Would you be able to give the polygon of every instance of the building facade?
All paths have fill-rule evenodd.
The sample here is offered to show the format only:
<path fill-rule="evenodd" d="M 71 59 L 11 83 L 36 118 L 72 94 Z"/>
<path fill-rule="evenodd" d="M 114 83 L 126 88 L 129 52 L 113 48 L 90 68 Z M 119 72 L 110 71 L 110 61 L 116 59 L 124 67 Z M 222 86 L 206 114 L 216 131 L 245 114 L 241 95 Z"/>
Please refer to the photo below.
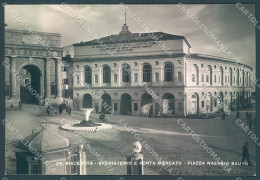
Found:
<path fill-rule="evenodd" d="M 214 113 L 221 108 L 231 109 L 231 110 L 245 107 L 251 104 L 251 96 L 250 77 L 253 69 L 249 66 L 228 59 L 205 55 L 190 53 L 190 45 L 185 37 L 173 35 L 161 32 L 147 33 L 131 33 L 125 23 L 120 33 L 91 41 L 74 44 L 74 59 L 72 60 L 74 72 L 73 79 L 73 92 L 74 108 L 79 109 L 82 107 L 88 108 L 93 107 L 105 113 L 124 114 L 146 115 L 150 113 L 155 114 L 180 115 Z"/>
<path fill-rule="evenodd" d="M 250 77 L 253 69 L 249 66 L 227 59 L 213 56 L 189 53 L 191 46 L 185 37 L 160 32 L 148 33 L 131 33 L 125 23 L 120 33 L 91 41 L 78 43 L 61 48 L 61 34 L 37 32 L 33 35 L 27 31 L 6 29 L 5 34 L 5 60 L 2 64 L 6 66 L 5 76 L 6 107 L 17 107 L 19 102 L 39 104 L 39 97 L 50 103 L 60 103 L 65 101 L 73 106 L 74 111 L 83 108 L 92 108 L 105 113 L 143 115 L 151 114 L 180 115 L 213 113 L 222 108 L 234 110 L 249 106 L 251 102 L 251 90 Z"/>
<path fill-rule="evenodd" d="M 26 103 L 31 103 L 38 104 L 42 98 L 51 103 L 59 103 L 63 101 L 62 91 L 63 93 L 62 80 L 62 57 L 61 38 L 60 34 L 39 32 L 32 32 L 21 30 L 5 29 L 5 61 L 1 64 L 5 66 L 5 81 L 6 103 L 6 107 L 18 107 L 19 102 Z"/>

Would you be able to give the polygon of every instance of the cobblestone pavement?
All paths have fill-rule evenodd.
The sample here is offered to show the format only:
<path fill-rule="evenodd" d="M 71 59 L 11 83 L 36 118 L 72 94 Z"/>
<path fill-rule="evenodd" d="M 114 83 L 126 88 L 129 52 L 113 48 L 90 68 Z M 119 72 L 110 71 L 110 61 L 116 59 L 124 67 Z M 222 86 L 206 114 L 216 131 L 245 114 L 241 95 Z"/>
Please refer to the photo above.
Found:
<path fill-rule="evenodd" d="M 220 165 L 187 165 L 188 161 L 213 162 L 213 158 L 189 135 L 183 129 L 177 122 L 179 118 L 153 118 L 134 116 L 107 115 L 107 123 L 113 124 L 113 128 L 96 133 L 92 132 L 80 132 L 74 133 L 60 129 L 61 121 L 74 124 L 80 122 L 84 117 L 83 113 L 79 111 L 73 111 L 71 117 L 66 114 L 51 116 L 47 116 L 45 109 L 39 110 L 38 106 L 28 105 L 23 105 L 22 110 L 16 111 L 6 111 L 6 119 L 14 125 L 24 137 L 32 134 L 32 128 L 40 129 L 42 125 L 47 125 L 48 129 L 61 135 L 69 138 L 72 146 L 77 146 L 82 143 L 88 142 L 105 161 L 125 161 L 127 155 L 130 155 L 133 141 L 135 141 L 134 134 L 129 133 L 119 122 L 120 118 L 126 122 L 128 127 L 131 126 L 137 135 L 143 139 L 139 142 L 145 141 L 159 156 L 163 161 L 180 161 L 183 165 L 173 165 L 166 169 L 162 165 L 158 165 L 155 157 L 143 147 L 144 159 L 145 162 L 155 162 L 156 165 L 144 165 L 144 174 L 149 175 L 157 174 L 188 175 L 242 175 L 246 176 L 255 174 L 255 165 L 251 166 L 227 166 L 231 168 L 231 173 L 226 172 Z M 208 146 L 225 162 L 241 162 L 242 153 L 242 147 L 245 141 L 249 141 L 249 151 L 253 164 L 255 164 L 255 144 L 236 124 L 235 119 L 235 112 L 232 112 L 231 116 L 228 116 L 224 122 L 220 118 L 208 119 L 183 119 L 184 122 L 191 127 Z M 6 129 L 6 173 L 15 175 L 16 171 L 15 157 L 14 152 L 19 150 L 16 146 L 18 142 L 16 136 Z M 87 166 L 87 174 L 98 175 L 106 174 L 126 174 L 126 165 L 121 165 L 113 166 L 114 170 L 112 173 L 104 166 L 97 164 L 98 160 L 95 156 L 85 148 L 87 156 L 87 160 L 95 164 Z M 91 120 L 98 122 L 98 114 L 92 113 L 90 117 Z M 245 122 L 245 109 L 241 113 L 241 119 Z M 82 137 L 82 142 L 76 137 Z"/>

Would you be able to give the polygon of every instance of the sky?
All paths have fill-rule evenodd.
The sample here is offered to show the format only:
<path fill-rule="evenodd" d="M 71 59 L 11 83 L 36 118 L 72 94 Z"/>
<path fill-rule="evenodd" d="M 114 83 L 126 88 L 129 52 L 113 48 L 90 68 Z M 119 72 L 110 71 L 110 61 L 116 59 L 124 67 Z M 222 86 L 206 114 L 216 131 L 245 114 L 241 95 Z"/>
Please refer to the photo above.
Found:
<path fill-rule="evenodd" d="M 232 52 L 230 58 L 251 66 L 255 69 L 255 25 L 233 4 L 197 5 L 184 5 L 199 19 L 200 24 L 204 24 L 223 44 L 226 48 Z M 171 34 L 185 36 L 191 46 L 191 53 L 197 53 L 223 57 L 227 56 L 191 19 L 176 5 L 127 5 L 127 8 L 132 10 L 137 17 L 149 28 L 151 32 L 156 32 L 160 31 Z M 90 34 L 86 31 L 59 5 L 9 5 L 15 12 L 19 16 L 36 31 L 48 32 L 61 34 L 62 47 L 64 46 L 83 41 L 88 41 L 93 39 Z M 121 30 L 125 17 L 124 11 L 118 3 L 113 5 L 69 5 L 78 17 L 79 17 L 100 37 L 118 34 Z M 12 15 L 7 12 L 5 14 L 5 21 L 8 29 L 24 29 Z M 131 33 L 143 33 L 144 31 L 131 17 L 127 15 L 127 24 Z M 250 13 L 255 14 L 255 9 L 254 5 L 239 5 L 245 7 Z"/>

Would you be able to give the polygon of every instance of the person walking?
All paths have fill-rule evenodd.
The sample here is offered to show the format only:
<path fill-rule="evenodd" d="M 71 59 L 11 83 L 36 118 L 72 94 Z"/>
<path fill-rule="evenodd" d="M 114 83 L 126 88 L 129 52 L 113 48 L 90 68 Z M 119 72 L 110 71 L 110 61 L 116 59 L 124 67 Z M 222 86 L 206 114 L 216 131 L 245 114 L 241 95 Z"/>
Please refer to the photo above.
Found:
<path fill-rule="evenodd" d="M 62 105 L 62 110 L 65 110 L 67 106 L 65 102 L 62 102 L 61 107 Z"/>
<path fill-rule="evenodd" d="M 149 112 L 149 118 L 151 118 L 152 112 L 152 107 L 150 105 Z"/>
<path fill-rule="evenodd" d="M 99 108 L 97 104 L 96 103 L 95 108 L 96 113 L 99 113 Z"/>
<path fill-rule="evenodd" d="M 246 115 L 246 121 L 248 118 L 248 114 L 249 114 L 247 110 Z"/>
<path fill-rule="evenodd" d="M 48 117 L 50 113 L 50 108 L 51 108 L 48 104 L 47 111 Z"/>
<path fill-rule="evenodd" d="M 224 110 L 222 113 L 222 120 L 225 120 L 225 115 L 226 117 Z"/>
<path fill-rule="evenodd" d="M 71 110 L 72 112 L 71 106 L 68 106 L 67 111 L 67 112 L 71 117 Z"/>
<path fill-rule="evenodd" d="M 59 105 L 59 114 L 61 115 L 63 113 L 63 109 L 62 105 L 63 104 Z"/>
<path fill-rule="evenodd" d="M 242 162 L 241 160 L 242 164 L 245 160 L 246 158 L 247 161 L 249 166 L 251 166 L 252 165 L 250 161 L 250 157 L 248 149 L 248 142 L 245 142 L 244 146 L 243 147 Z"/>

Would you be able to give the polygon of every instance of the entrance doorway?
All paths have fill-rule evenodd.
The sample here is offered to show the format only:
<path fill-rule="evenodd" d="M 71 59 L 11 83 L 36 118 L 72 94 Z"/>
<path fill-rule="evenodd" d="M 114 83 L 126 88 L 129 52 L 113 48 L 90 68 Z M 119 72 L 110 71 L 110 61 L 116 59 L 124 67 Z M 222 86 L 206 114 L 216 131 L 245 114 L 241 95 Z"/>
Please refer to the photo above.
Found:
<path fill-rule="evenodd" d="M 22 103 L 33 104 L 38 104 L 40 99 L 36 98 L 41 96 L 41 80 L 42 74 L 40 70 L 37 66 L 33 65 L 25 65 L 20 71 L 20 75 L 23 76 L 24 80 L 25 80 L 23 85 L 21 82 L 20 87 L 20 98 L 22 102 Z"/>
<path fill-rule="evenodd" d="M 132 112 L 131 104 L 132 104 L 131 100 L 131 96 L 128 94 L 123 94 L 121 97 L 120 112 L 121 114 L 126 115 L 130 115 Z"/>
<path fill-rule="evenodd" d="M 196 93 L 195 92 L 192 96 L 191 109 L 191 113 L 194 114 L 199 114 L 199 95 Z"/>
<path fill-rule="evenodd" d="M 111 112 L 112 108 L 111 107 L 111 96 L 108 94 L 103 94 L 102 97 L 101 112 L 102 112 L 106 114 L 112 113 Z"/>
<path fill-rule="evenodd" d="M 147 93 L 144 93 L 141 97 L 141 111 L 143 115 L 147 115 L 149 114 L 149 110 L 152 115 L 153 111 L 153 100 L 151 95 Z"/>
<path fill-rule="evenodd" d="M 92 98 L 90 94 L 85 94 L 83 97 L 83 102 L 82 107 L 85 108 L 92 108 Z"/>
<path fill-rule="evenodd" d="M 163 100 L 163 114 L 166 114 L 171 115 L 175 114 L 175 104 L 174 97 L 171 93 L 167 93 L 165 94 L 164 94 L 162 98 Z"/>

